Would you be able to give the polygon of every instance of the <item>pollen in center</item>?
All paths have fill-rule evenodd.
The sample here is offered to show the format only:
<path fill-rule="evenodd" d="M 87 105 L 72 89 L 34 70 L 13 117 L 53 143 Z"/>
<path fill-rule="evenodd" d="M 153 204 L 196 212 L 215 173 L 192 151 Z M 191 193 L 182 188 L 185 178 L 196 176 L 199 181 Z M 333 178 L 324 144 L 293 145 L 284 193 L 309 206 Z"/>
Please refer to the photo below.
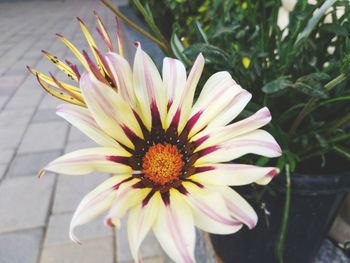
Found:
<path fill-rule="evenodd" d="M 182 156 L 179 151 L 175 145 L 165 144 L 157 144 L 150 147 L 144 157 L 142 166 L 145 177 L 160 185 L 163 185 L 176 179 L 180 176 L 182 169 L 183 165 Z"/>

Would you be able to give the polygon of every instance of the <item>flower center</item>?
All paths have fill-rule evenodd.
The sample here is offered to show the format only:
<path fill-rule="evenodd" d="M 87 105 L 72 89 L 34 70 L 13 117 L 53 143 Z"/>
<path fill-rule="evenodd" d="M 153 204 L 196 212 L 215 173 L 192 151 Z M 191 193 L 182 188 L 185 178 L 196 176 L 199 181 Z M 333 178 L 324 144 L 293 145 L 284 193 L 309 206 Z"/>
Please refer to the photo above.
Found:
<path fill-rule="evenodd" d="M 163 185 L 176 179 L 180 176 L 183 166 L 182 155 L 178 149 L 175 145 L 167 144 L 162 144 L 158 143 L 158 144 L 151 146 L 143 158 L 142 166 L 145 177 L 160 185 Z"/>

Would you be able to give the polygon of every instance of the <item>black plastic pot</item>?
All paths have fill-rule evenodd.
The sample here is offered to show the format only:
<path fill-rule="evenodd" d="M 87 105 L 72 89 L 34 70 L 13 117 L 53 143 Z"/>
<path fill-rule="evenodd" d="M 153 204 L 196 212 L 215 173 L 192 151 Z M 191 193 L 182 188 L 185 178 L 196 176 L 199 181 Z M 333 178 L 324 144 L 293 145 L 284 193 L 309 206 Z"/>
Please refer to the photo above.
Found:
<path fill-rule="evenodd" d="M 284 262 L 289 263 L 308 263 L 312 262 L 317 253 L 322 242 L 326 236 L 336 215 L 342 201 L 350 188 L 350 172 L 331 175 L 305 175 L 295 174 L 291 176 L 291 200 L 290 213 L 287 233 L 284 254 Z M 252 204 L 259 216 L 259 221 L 255 229 L 251 230 L 245 228 L 233 235 L 211 235 L 211 239 L 215 250 L 218 256 L 226 263 L 233 263 L 237 262 L 244 263 L 272 263 L 277 262 L 275 255 L 275 245 L 281 222 L 285 198 L 285 175 L 280 175 L 272 181 L 272 188 L 275 189 L 276 195 L 266 194 L 264 200 L 267 210 L 271 213 L 268 217 L 269 224 L 266 223 L 266 216 L 261 208 L 257 205 Z M 239 189 L 237 190 L 243 195 L 249 194 L 252 189 L 252 187 Z"/>

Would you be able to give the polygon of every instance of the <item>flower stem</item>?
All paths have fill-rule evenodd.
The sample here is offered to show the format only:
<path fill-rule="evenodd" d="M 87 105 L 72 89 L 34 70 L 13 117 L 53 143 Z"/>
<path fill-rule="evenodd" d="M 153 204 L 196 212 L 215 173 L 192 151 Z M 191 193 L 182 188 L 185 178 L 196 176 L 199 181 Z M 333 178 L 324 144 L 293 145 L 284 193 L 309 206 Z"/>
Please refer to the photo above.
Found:
<path fill-rule="evenodd" d="M 127 17 L 115 7 L 107 0 L 101 0 L 102 3 L 107 7 L 115 14 L 121 19 L 133 28 L 152 41 L 158 45 L 163 49 L 168 52 L 172 52 L 171 51 L 167 45 L 156 38 L 144 30 L 139 26 Z"/>
<path fill-rule="evenodd" d="M 285 166 L 286 182 L 286 186 L 285 201 L 282 220 L 280 230 L 277 238 L 276 247 L 276 253 L 277 259 L 279 263 L 283 263 L 283 257 L 285 242 L 287 231 L 290 207 L 291 191 L 290 169 L 289 164 L 288 163 Z"/>

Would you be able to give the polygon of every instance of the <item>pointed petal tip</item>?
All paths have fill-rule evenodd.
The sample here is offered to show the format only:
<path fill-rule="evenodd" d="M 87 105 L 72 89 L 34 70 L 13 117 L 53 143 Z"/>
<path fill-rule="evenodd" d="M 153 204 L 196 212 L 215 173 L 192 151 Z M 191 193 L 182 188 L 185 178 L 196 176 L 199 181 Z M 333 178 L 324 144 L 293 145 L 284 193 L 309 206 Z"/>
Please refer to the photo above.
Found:
<path fill-rule="evenodd" d="M 76 17 L 76 18 L 80 23 L 84 24 L 84 23 L 80 17 Z"/>
<path fill-rule="evenodd" d="M 45 175 L 45 171 L 44 168 L 40 170 L 37 175 L 38 179 L 40 179 Z"/>
<path fill-rule="evenodd" d="M 135 47 L 137 48 L 141 48 L 141 43 L 139 41 L 135 41 L 134 44 Z"/>
<path fill-rule="evenodd" d="M 79 245 L 82 245 L 82 243 L 74 234 L 72 230 L 71 230 L 69 234 L 71 240 L 75 243 Z"/>

